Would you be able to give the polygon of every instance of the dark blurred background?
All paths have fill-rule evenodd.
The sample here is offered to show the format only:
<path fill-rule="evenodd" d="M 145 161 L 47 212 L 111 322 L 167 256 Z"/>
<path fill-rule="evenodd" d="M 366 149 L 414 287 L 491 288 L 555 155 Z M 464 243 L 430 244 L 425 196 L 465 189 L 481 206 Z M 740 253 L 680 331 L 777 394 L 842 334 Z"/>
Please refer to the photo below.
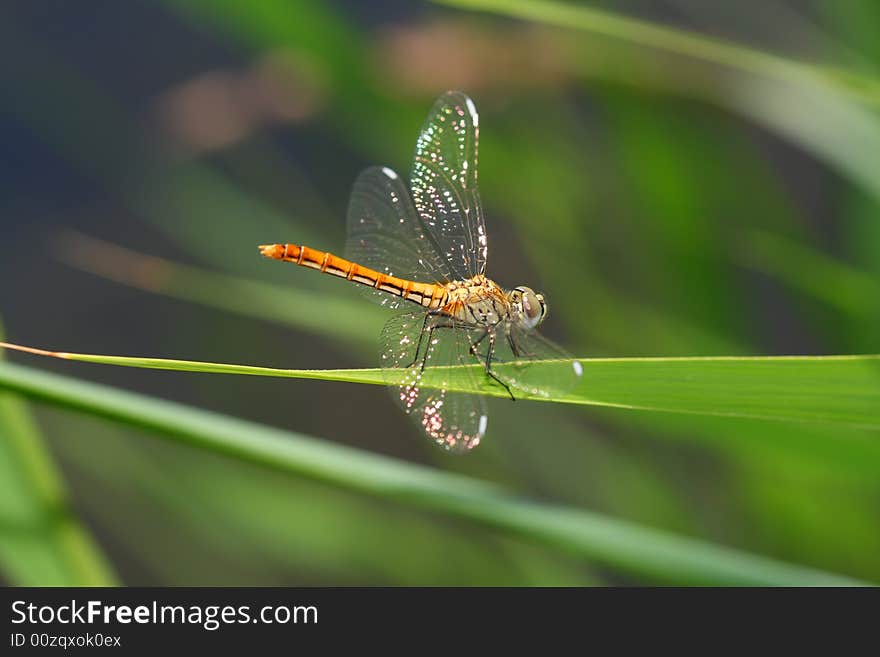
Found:
<path fill-rule="evenodd" d="M 580 357 L 880 353 L 880 118 L 874 103 L 823 85 L 803 86 L 578 30 L 566 30 L 430 4 L 266 0 L 124 2 L 28 0 L 0 5 L 0 315 L 11 342 L 76 352 L 149 356 L 299 368 L 374 367 L 384 313 L 338 281 L 269 263 L 257 255 L 257 243 L 292 241 L 341 253 L 348 193 L 359 170 L 374 163 L 407 173 L 418 130 L 435 97 L 450 87 L 468 92 L 481 114 L 480 180 L 490 239 L 490 274 L 506 285 L 527 284 L 545 291 L 553 309 L 545 331 Z M 504 483 L 534 498 L 557 501 L 687 535 L 875 581 L 880 577 L 880 454 L 876 433 L 834 428 L 491 400 L 492 433 L 466 458 L 446 457 L 422 439 L 381 387 L 137 370 L 12 358 L 17 361 Z M 64 475 L 75 509 L 125 584 L 602 584 L 634 581 L 511 538 L 151 439 L 131 429 L 34 405 L 37 421 Z M 630 2 L 588 5 L 870 77 L 880 68 L 880 5 L 872 2 Z M 3 573 L 8 582 L 69 583 L 47 562 L 30 573 Z"/>

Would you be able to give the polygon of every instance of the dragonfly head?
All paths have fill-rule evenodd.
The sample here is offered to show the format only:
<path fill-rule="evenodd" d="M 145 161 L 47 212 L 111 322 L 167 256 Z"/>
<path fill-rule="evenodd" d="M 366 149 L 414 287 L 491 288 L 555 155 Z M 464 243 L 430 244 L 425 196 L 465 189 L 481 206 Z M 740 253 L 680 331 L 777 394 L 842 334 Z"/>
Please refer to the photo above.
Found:
<path fill-rule="evenodd" d="M 530 330 L 538 326 L 546 317 L 548 310 L 547 304 L 542 294 L 537 293 L 530 288 L 524 286 L 520 286 L 513 289 L 510 295 L 510 299 L 515 311 L 518 314 L 519 320 L 525 329 Z"/>

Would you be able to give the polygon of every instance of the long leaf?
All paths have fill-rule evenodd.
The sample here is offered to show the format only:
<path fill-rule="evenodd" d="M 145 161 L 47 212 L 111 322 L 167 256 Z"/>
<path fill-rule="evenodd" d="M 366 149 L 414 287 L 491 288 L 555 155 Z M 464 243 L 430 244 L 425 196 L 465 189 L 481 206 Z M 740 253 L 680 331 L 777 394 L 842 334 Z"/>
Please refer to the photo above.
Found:
<path fill-rule="evenodd" d="M 102 277 L 149 292 L 249 317 L 278 322 L 327 337 L 359 345 L 374 344 L 374 337 L 365 327 L 375 326 L 377 331 L 387 317 L 377 306 L 362 304 L 356 305 L 328 295 L 322 295 L 292 286 L 282 286 L 244 277 L 182 264 L 154 256 L 150 256 L 69 230 L 64 230 L 55 246 L 59 257 L 68 264 Z M 302 308 L 312 308 L 318 312 L 302 312 Z"/>
<path fill-rule="evenodd" d="M 568 28 L 574 28 L 698 59 L 755 74 L 788 82 L 811 81 L 824 82 L 853 97 L 876 104 L 880 102 L 880 80 L 855 72 L 806 63 L 703 35 L 632 18 L 597 8 L 545 0 L 434 0 L 440 4 L 505 15 Z"/>
<path fill-rule="evenodd" d="M 817 299 L 840 311 L 858 318 L 871 318 L 880 303 L 880 280 L 869 273 L 855 268 L 787 237 L 760 230 L 752 230 L 748 236 L 747 247 L 743 251 L 740 259 L 744 265 L 778 278 L 793 288 Z"/>
<path fill-rule="evenodd" d="M 572 360 L 551 360 L 532 363 L 528 375 L 539 385 L 548 381 L 547 394 L 521 392 L 523 399 L 634 409 L 760 419 L 827 423 L 869 429 L 880 429 L 880 355 L 824 356 L 657 358 L 615 358 Z M 387 382 L 380 369 L 338 369 L 334 370 L 288 369 L 182 360 L 54 352 L 0 342 L 0 347 L 69 360 L 140 368 L 322 380 L 383 385 Z M 506 398 L 507 392 L 487 377 L 471 376 L 467 369 L 479 369 L 480 365 L 447 367 L 433 367 L 424 371 L 423 388 L 440 387 Z M 554 391 L 550 382 L 558 380 L 560 371 L 579 366 L 584 370 L 579 385 L 572 391 Z M 498 370 L 518 368 L 516 362 L 495 365 Z"/>
<path fill-rule="evenodd" d="M 556 2 L 532 0 L 434 0 L 441 3 L 472 10 L 489 12 L 604 36 L 638 47 L 647 47 L 723 67 L 727 80 L 718 85 L 717 74 L 702 75 L 703 81 L 696 86 L 711 99 L 744 115 L 771 131 L 801 146 L 880 200 L 880 174 L 871 155 L 880 149 L 880 124 L 872 111 L 880 102 L 880 80 L 853 72 L 806 63 L 690 32 L 635 19 L 600 9 Z M 675 69 L 670 76 L 678 83 L 694 90 L 688 74 Z M 632 72 L 632 63 L 621 66 L 615 57 L 608 56 L 615 64 L 610 70 L 617 77 L 620 70 Z M 860 100 L 875 107 L 865 107 Z"/>
<path fill-rule="evenodd" d="M 702 542 L 580 510 L 521 499 L 494 485 L 460 475 L 447 473 L 206 411 L 11 364 L 0 364 L 0 387 L 50 404 L 145 428 L 190 445 L 354 491 L 393 500 L 408 505 L 464 519 L 577 555 L 624 572 L 642 575 L 661 582 L 731 585 L 857 585 L 857 580 Z"/>
<path fill-rule="evenodd" d="M 113 569 L 96 542 L 71 508 L 65 489 L 26 404 L 10 394 L 0 394 L 0 537 L 0 569 L 8 581 L 17 585 L 36 586 L 108 586 L 116 583 Z"/>
<path fill-rule="evenodd" d="M 71 508 L 66 489 L 43 438 L 26 404 L 14 395 L 0 393 L 0 568 L 7 580 L 18 585 L 47 586 L 53 585 L 106 586 L 115 583 L 113 569 L 92 537 Z"/>

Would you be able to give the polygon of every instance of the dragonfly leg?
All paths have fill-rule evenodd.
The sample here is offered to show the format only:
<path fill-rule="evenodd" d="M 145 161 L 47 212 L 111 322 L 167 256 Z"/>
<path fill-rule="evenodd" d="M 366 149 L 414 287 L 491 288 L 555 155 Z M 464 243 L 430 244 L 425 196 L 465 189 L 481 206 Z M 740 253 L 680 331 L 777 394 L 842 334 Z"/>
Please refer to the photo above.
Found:
<path fill-rule="evenodd" d="M 453 329 L 457 327 L 447 319 L 441 317 L 441 319 L 437 322 L 432 324 L 428 330 L 427 344 L 425 348 L 425 352 L 421 359 L 420 372 L 424 372 L 431 347 L 434 330 L 441 328 L 448 328 Z"/>
<path fill-rule="evenodd" d="M 509 386 L 494 374 L 491 368 L 491 361 L 495 346 L 495 335 L 494 331 L 488 330 L 486 332 L 472 347 L 473 348 L 488 335 L 489 341 L 489 347 L 484 361 L 486 374 L 498 383 L 505 388 L 512 401 L 516 401 L 516 400 Z"/>
<path fill-rule="evenodd" d="M 419 333 L 419 338 L 414 355 L 413 361 L 407 365 L 406 365 L 404 369 L 409 369 L 413 367 L 419 360 L 419 354 L 421 350 L 421 347 L 427 326 L 428 323 L 432 315 L 429 312 L 425 317 L 422 328 Z"/>
<path fill-rule="evenodd" d="M 502 321 L 500 320 L 486 328 L 482 336 L 471 345 L 470 349 L 470 353 L 477 358 L 482 360 L 483 357 L 479 354 L 478 347 L 483 340 L 491 333 L 493 333 L 493 339 L 495 331 Z M 511 339 L 509 329 L 507 333 L 507 338 L 512 349 L 515 355 L 518 355 L 514 344 L 510 341 Z"/>
<path fill-rule="evenodd" d="M 427 313 L 420 333 L 415 352 L 413 361 L 403 369 L 409 369 L 420 363 L 420 372 L 424 372 L 431 346 L 434 331 L 439 328 L 455 328 L 455 325 L 439 313 Z M 427 343 L 424 349 L 424 354 L 420 354 L 427 333 Z M 435 323 L 431 323 L 433 319 Z"/>
<path fill-rule="evenodd" d="M 511 333 L 508 330 L 506 337 L 508 343 L 514 356 L 518 359 L 521 355 L 521 353 L 515 342 L 512 337 Z"/>
<path fill-rule="evenodd" d="M 519 347 L 516 343 L 510 330 L 506 331 L 506 338 L 514 357 L 519 358 L 523 357 L 528 358 L 534 358 L 535 354 L 529 352 Z"/>
<path fill-rule="evenodd" d="M 470 353 L 477 358 L 481 358 L 481 357 L 478 351 L 478 347 L 483 340 L 489 335 L 489 330 L 486 330 L 483 334 L 478 340 L 471 344 L 470 349 Z"/>
<path fill-rule="evenodd" d="M 419 356 L 426 332 L 430 333 L 429 334 L 428 346 L 426 348 L 425 358 L 427 355 L 427 350 L 430 346 L 430 336 L 433 332 L 433 329 L 438 326 L 433 326 L 428 330 L 428 325 L 432 318 L 437 317 L 438 313 L 428 312 L 425 316 L 422 327 L 419 333 L 419 337 L 413 359 L 404 369 L 412 368 L 420 360 Z M 424 357 L 423 360 L 422 369 L 424 369 Z"/>

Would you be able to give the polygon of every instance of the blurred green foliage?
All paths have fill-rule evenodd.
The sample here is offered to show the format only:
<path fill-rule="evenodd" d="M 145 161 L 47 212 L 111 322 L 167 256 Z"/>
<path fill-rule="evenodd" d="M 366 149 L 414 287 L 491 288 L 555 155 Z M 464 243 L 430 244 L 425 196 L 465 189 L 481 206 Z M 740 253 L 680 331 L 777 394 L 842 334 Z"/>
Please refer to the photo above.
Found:
<path fill-rule="evenodd" d="M 880 123 L 875 102 L 880 21 L 872 3 L 822 3 L 810 19 L 792 2 L 774 16 L 776 36 L 800 29 L 810 57 L 787 58 L 787 42 L 762 44 L 776 49 L 770 70 L 711 57 L 719 42 L 697 38 L 702 57 L 631 35 L 543 24 L 540 2 L 492 2 L 501 15 L 527 5 L 540 12 L 529 23 L 431 5 L 370 16 L 318 1 L 165 0 L 160 11 L 133 4 L 100 15 L 85 2 L 77 11 L 110 33 L 143 33 L 119 60 L 113 40 L 60 38 L 53 25 L 79 25 L 72 16 L 0 10 L 0 36 L 9 66 L 2 78 L 6 114 L 101 199 L 34 211 L 48 229 L 26 234 L 49 252 L 86 265 L 53 239 L 58 224 L 199 267 L 177 286 L 149 268 L 121 275 L 94 263 L 86 269 L 131 285 L 125 298 L 114 287 L 58 267 L 51 281 L 40 274 L 49 263 L 6 257 L 26 274 L 3 282 L 4 315 L 12 340 L 98 353 L 131 353 L 288 367 L 372 367 L 381 316 L 336 281 L 264 264 L 253 247 L 268 241 L 296 241 L 338 251 L 343 241 L 345 198 L 359 167 L 378 162 L 406 172 L 418 127 L 433 98 L 446 88 L 463 88 L 481 111 L 480 189 L 488 215 L 492 274 L 506 284 L 527 283 L 546 290 L 553 310 L 547 328 L 576 355 L 631 356 L 880 353 L 880 165 Z M 75 373 L 181 398 L 188 402 L 487 480 L 538 499 L 870 581 L 880 581 L 880 476 L 876 430 L 538 404 L 491 402 L 493 434 L 471 457 L 453 460 L 424 445 L 379 390 L 327 382 L 246 381 L 172 373 L 111 375 L 82 364 Z M 23 405 L 9 398 L 18 409 L 4 415 L 4 450 L 14 430 L 36 445 L 42 429 L 68 480 L 74 503 L 125 584 L 588 584 L 646 582 L 662 579 L 568 555 L 479 527 L 169 443 L 149 441 L 140 431 L 35 406 L 38 423 L 21 433 Z M 93 566 L 59 573 L 56 539 L 48 534 L 27 550 L 3 540 L 3 577 L 12 583 L 101 582 L 110 577 L 95 547 L 87 549 Z M 745 44 L 762 33 L 758 10 L 724 33 L 711 8 L 675 2 L 667 16 Z M 60 295 L 71 303 L 61 320 L 37 323 L 39 300 Z M 333 330 L 293 319 L 307 312 L 313 317 L 359 317 L 358 330 L 343 318 Z M 233 312 L 235 316 L 146 295 L 143 288 Z M 3 474 L 3 485 L 28 490 L 24 466 Z M 202 267 L 216 271 L 217 304 Z M 17 527 L 4 514 L 4 540 Z M 339 395 L 346 399 L 347 415 L 334 410 Z"/>
<path fill-rule="evenodd" d="M 111 568 L 70 506 L 68 494 L 36 424 L 24 402 L 10 394 L 0 394 L 0 501 L 0 565 L 5 575 L 18 584 L 37 586 L 113 585 L 116 581 Z"/>
<path fill-rule="evenodd" d="M 502 488 L 470 478 L 423 467 L 240 420 L 217 413 L 200 411 L 176 404 L 11 365 L 0 365 L 0 386 L 52 404 L 147 429 L 185 444 L 366 495 L 375 496 L 453 518 L 461 518 L 578 556 L 625 573 L 671 583 L 729 585 L 853 585 L 860 581 L 691 540 L 585 511 L 520 499 Z"/>

